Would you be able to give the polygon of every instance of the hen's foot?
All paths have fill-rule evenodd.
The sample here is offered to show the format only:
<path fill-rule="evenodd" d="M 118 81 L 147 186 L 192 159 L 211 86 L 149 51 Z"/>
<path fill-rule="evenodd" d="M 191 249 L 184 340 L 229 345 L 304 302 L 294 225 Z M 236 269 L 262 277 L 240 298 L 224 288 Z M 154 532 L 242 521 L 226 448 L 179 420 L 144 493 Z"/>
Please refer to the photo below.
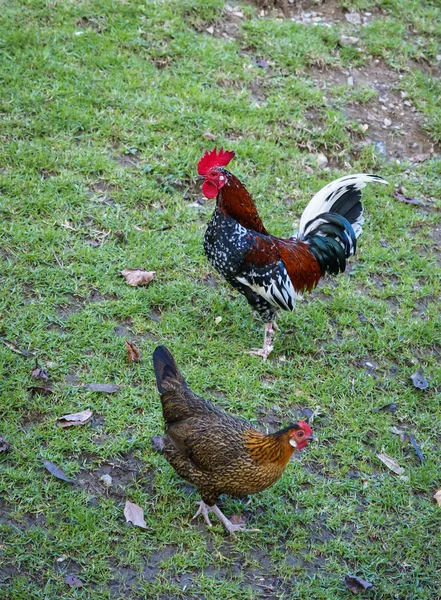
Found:
<path fill-rule="evenodd" d="M 232 535 L 239 531 L 244 532 L 259 532 L 259 529 L 250 529 L 246 528 L 244 524 L 236 524 L 231 522 L 222 512 L 215 504 L 215 506 L 209 507 L 218 517 L 221 522 L 224 526 L 227 531 Z"/>
<path fill-rule="evenodd" d="M 204 519 L 209 527 L 212 527 L 212 524 L 209 518 L 208 514 L 212 509 L 201 500 L 199 504 L 199 507 L 192 519 L 193 520 L 202 514 L 204 518 Z"/>

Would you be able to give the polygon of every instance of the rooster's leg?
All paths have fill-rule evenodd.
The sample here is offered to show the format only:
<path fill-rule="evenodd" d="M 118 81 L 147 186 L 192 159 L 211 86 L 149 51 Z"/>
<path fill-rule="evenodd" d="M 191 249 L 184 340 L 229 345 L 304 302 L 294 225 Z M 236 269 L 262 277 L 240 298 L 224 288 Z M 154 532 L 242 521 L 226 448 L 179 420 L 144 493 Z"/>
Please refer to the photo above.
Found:
<path fill-rule="evenodd" d="M 279 329 L 275 321 L 265 324 L 264 344 L 263 348 L 256 350 L 250 351 L 249 354 L 260 356 L 265 360 L 266 360 L 273 349 L 272 341 L 274 334 L 274 330 L 279 330 Z"/>
<path fill-rule="evenodd" d="M 208 513 L 213 509 L 206 504 L 201 500 L 199 504 L 199 507 L 197 511 L 193 517 L 192 520 L 196 518 L 201 514 L 202 514 L 208 526 L 211 527 L 212 525 L 210 520 L 208 516 Z"/>
<path fill-rule="evenodd" d="M 216 514 L 221 522 L 229 533 L 233 536 L 237 531 L 250 532 L 258 532 L 261 530 L 255 529 L 248 529 L 244 527 L 244 525 L 232 523 L 222 512 L 217 506 L 218 505 L 214 505 L 208 508 Z"/>

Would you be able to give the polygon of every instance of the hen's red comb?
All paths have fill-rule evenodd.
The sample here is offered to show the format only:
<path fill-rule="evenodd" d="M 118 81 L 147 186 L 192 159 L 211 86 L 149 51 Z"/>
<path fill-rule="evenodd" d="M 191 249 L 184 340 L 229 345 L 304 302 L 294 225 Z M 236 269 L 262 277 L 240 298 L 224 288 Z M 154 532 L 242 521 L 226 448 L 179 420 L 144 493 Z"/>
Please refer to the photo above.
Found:
<path fill-rule="evenodd" d="M 312 430 L 311 428 L 306 422 L 302 421 L 298 421 L 298 425 L 304 430 L 307 435 L 311 435 L 312 434 Z"/>
<path fill-rule="evenodd" d="M 225 151 L 221 147 L 218 152 L 216 146 L 211 152 L 207 151 L 201 159 L 198 164 L 198 174 L 202 175 L 206 174 L 208 170 L 217 167 L 226 166 L 233 159 L 235 155 L 235 151 Z"/>

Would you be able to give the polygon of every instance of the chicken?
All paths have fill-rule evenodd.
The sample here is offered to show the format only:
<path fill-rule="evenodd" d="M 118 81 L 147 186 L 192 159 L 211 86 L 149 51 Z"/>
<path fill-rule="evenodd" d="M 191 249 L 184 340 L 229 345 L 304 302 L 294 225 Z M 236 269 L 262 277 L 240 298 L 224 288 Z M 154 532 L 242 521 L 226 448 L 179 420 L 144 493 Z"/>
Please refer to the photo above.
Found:
<path fill-rule="evenodd" d="M 158 346 L 153 353 L 154 368 L 158 390 L 160 394 L 165 424 L 165 435 L 152 438 L 153 447 L 160 452 L 180 476 L 199 489 L 202 499 L 194 519 L 201 513 L 210 527 L 212 525 L 207 514 L 211 511 L 216 514 L 229 533 L 233 534 L 237 531 L 247 531 L 243 525 L 232 523 L 215 504 L 223 493 L 235 496 L 242 496 L 262 491 L 274 484 L 281 476 L 293 452 L 306 446 L 309 440 L 315 439 L 308 424 L 301 421 L 272 434 L 263 433 L 244 420 L 225 413 L 206 400 L 192 392 L 181 375 L 172 355 L 166 347 Z"/>
<path fill-rule="evenodd" d="M 327 185 L 316 194 L 302 213 L 298 235 L 288 239 L 278 238 L 268 233 L 259 216 L 251 196 L 239 179 L 225 168 L 236 154 L 232 152 L 214 148 L 212 152 L 207 151 L 198 164 L 198 174 L 203 179 L 202 192 L 208 199 L 216 199 L 216 207 L 204 238 L 204 248 L 206 256 L 215 269 L 236 289 L 244 295 L 252 308 L 258 312 L 266 324 L 263 348 L 252 353 L 267 358 L 272 349 L 273 330 L 277 328 L 275 321 L 278 309 L 293 311 L 296 301 L 302 298 L 304 293 L 312 290 L 326 273 L 337 274 L 345 270 L 347 258 L 355 253 L 357 239 L 361 234 L 363 221 L 361 200 L 361 190 L 367 182 L 387 183 L 383 178 L 374 175 L 358 174 L 343 177 Z"/>

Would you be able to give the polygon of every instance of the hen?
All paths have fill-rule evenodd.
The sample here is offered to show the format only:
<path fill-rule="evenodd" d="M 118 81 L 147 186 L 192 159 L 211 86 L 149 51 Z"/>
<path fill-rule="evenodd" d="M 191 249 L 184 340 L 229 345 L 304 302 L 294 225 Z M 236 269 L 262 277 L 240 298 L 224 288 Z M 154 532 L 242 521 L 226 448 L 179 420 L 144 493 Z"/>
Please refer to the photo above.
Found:
<path fill-rule="evenodd" d="M 199 489 L 202 499 L 195 517 L 202 514 L 210 527 L 209 511 L 214 512 L 231 535 L 238 531 L 246 531 L 242 525 L 232 523 L 215 504 L 223 493 L 235 496 L 243 496 L 261 491 L 271 486 L 280 478 L 293 452 L 306 446 L 309 440 L 315 439 L 308 424 L 300 421 L 272 434 L 262 433 L 244 420 L 225 413 L 206 400 L 192 392 L 181 375 L 172 355 L 165 346 L 159 346 L 154 350 L 153 359 L 157 387 L 160 394 L 165 424 L 165 435 L 151 439 L 155 449 L 160 451 L 179 475 Z"/>
<path fill-rule="evenodd" d="M 202 191 L 207 198 L 216 198 L 216 207 L 204 238 L 204 248 L 207 258 L 217 271 L 235 288 L 245 296 L 249 303 L 261 316 L 266 323 L 263 349 L 253 352 L 266 359 L 273 348 L 272 341 L 277 309 L 293 311 L 296 299 L 301 299 L 304 293 L 312 290 L 326 273 L 337 274 L 345 270 L 346 259 L 355 253 L 357 239 L 361 234 L 363 221 L 361 199 L 361 190 L 367 182 L 387 183 L 383 178 L 374 175 L 358 174 L 343 177 L 327 185 L 314 196 L 302 214 L 298 235 L 288 239 L 278 238 L 268 233 L 259 216 L 251 196 L 239 179 L 225 168 L 234 156 L 234 151 L 215 150 L 206 153 L 198 163 L 198 173 L 204 180 Z"/>

